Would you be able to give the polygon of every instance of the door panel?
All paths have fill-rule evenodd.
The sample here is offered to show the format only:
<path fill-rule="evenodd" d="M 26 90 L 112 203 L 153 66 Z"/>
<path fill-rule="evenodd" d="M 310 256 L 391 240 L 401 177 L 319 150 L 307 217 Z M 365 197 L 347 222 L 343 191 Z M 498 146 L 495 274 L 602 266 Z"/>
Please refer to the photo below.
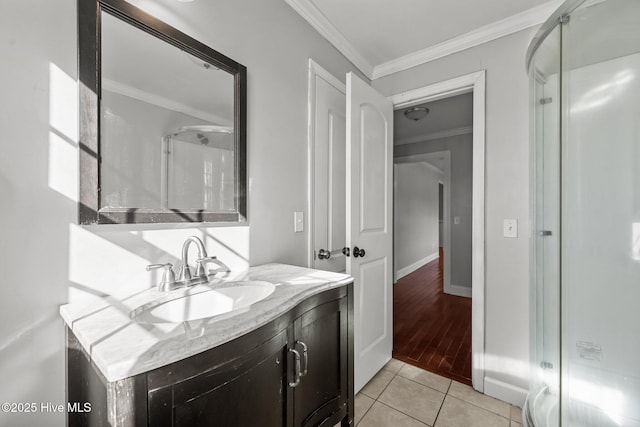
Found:
<path fill-rule="evenodd" d="M 330 251 L 345 247 L 346 195 L 345 183 L 346 175 L 345 150 L 346 144 L 346 126 L 345 95 L 343 91 L 319 75 L 315 75 L 314 129 L 313 166 L 313 216 L 314 220 L 313 233 L 313 249 L 316 254 L 322 249 Z M 320 259 L 316 256 L 313 257 L 313 268 L 339 272 L 345 272 L 345 257 L 340 253 L 335 253 L 328 259 Z"/>
<path fill-rule="evenodd" d="M 385 187 L 388 171 L 385 165 L 386 157 L 386 138 L 378 137 L 386 134 L 387 122 L 374 105 L 365 104 L 360 106 L 360 121 L 361 125 L 360 134 L 360 190 L 361 194 L 360 201 L 360 231 L 383 231 L 386 223 L 385 198 L 386 194 Z"/>
<path fill-rule="evenodd" d="M 392 228 L 391 222 L 392 178 L 392 152 L 393 110 L 391 102 L 350 72 L 347 76 L 347 221 L 346 225 L 348 244 L 352 250 L 352 256 L 347 258 L 347 272 L 354 277 L 354 305 L 355 341 L 354 345 L 355 391 L 359 391 L 384 365 L 391 358 L 392 346 Z M 366 250 L 364 256 L 355 257 L 355 247 Z"/>
<path fill-rule="evenodd" d="M 373 349 L 378 343 L 386 338 L 389 334 L 386 320 L 388 317 L 387 309 L 388 305 L 388 292 L 386 292 L 386 287 L 380 286 L 375 287 L 368 287 L 366 292 L 361 292 L 360 297 L 360 306 L 368 309 L 359 311 L 361 325 L 367 325 L 356 338 L 360 341 L 360 347 L 365 354 Z M 363 284 L 376 283 L 380 277 L 385 277 L 387 273 L 387 261 L 385 257 L 374 260 L 360 263 L 360 270 L 359 275 Z"/>

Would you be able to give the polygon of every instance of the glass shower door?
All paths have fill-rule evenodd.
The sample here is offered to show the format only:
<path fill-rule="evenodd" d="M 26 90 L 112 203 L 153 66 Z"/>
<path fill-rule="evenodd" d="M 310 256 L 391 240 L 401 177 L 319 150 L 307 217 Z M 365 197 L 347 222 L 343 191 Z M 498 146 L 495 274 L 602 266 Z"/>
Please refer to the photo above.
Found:
<path fill-rule="evenodd" d="M 571 13 L 569 21 L 562 25 L 563 146 L 562 187 L 562 426 L 640 426 L 640 94 L 640 0 L 611 1 L 588 1 Z"/>
<path fill-rule="evenodd" d="M 538 419 L 533 420 L 534 425 L 559 426 L 560 370 L 560 272 L 559 267 L 560 203 L 560 32 L 557 27 L 543 42 L 531 67 L 532 117 L 534 145 L 532 178 L 534 199 L 532 217 L 532 252 L 533 262 L 532 279 L 535 284 L 532 298 L 533 316 L 532 347 L 533 351 L 532 370 L 533 385 L 529 402 L 531 406 L 529 413 Z"/>

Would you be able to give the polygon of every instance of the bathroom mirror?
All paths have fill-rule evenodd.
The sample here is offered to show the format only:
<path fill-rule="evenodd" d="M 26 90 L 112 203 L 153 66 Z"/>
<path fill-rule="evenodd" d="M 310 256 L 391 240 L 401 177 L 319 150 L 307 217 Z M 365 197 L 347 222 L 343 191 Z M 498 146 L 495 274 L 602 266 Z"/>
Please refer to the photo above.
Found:
<path fill-rule="evenodd" d="M 78 2 L 80 101 L 80 172 L 79 219 L 81 224 L 195 222 L 240 222 L 246 220 L 246 68 L 236 62 L 123 0 L 82 0 Z"/>

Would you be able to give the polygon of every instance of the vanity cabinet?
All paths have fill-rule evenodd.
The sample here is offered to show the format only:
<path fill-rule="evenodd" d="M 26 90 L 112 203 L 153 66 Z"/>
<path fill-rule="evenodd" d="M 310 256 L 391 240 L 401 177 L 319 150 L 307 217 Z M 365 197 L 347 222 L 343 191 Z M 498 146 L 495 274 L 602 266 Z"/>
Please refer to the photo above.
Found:
<path fill-rule="evenodd" d="M 115 382 L 108 382 L 91 364 L 87 353 L 81 348 L 72 332 L 68 330 L 68 401 L 73 402 L 91 402 L 92 413 L 69 413 L 69 426 L 234 426 L 317 426 L 352 425 L 354 413 L 353 384 L 353 318 L 352 283 L 310 297 L 269 323 L 230 342 L 160 368 Z"/>

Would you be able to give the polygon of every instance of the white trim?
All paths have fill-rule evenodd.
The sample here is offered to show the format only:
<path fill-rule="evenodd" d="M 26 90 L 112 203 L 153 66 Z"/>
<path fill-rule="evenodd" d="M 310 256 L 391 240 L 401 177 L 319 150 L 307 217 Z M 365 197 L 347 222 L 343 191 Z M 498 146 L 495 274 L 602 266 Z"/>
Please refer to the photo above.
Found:
<path fill-rule="evenodd" d="M 484 70 L 389 97 L 395 109 L 439 99 L 455 94 L 473 91 L 473 178 L 472 201 L 472 355 L 473 359 L 472 368 L 472 383 L 474 388 L 480 392 L 484 392 L 485 368 L 484 364 L 485 350 L 485 85 L 486 81 Z M 447 261 L 451 257 L 445 253 L 445 273 Z"/>
<path fill-rule="evenodd" d="M 311 0 L 284 0 L 291 7 L 338 50 L 341 53 L 350 61 L 370 80 L 374 69 L 373 65 L 366 60 L 360 53 L 337 29 L 331 22 L 317 7 Z"/>
<path fill-rule="evenodd" d="M 435 252 L 407 266 L 397 270 L 396 275 L 396 281 L 409 274 L 415 271 L 425 265 L 439 258 L 439 253 Z"/>
<path fill-rule="evenodd" d="M 522 407 L 526 399 L 528 390 L 487 376 L 485 379 L 485 394 L 520 407 Z"/>
<path fill-rule="evenodd" d="M 307 205 L 307 264 L 309 268 L 313 268 L 314 254 L 314 229 L 315 225 L 314 210 L 314 192 L 315 160 L 314 156 L 315 150 L 315 127 L 317 78 L 320 78 L 324 80 L 346 96 L 346 85 L 309 57 L 308 64 L 308 127 L 307 125 L 308 133 L 307 137 L 308 141 L 308 185 L 307 192 L 308 196 Z"/>
<path fill-rule="evenodd" d="M 470 286 L 466 286 L 450 284 L 449 287 L 448 291 L 444 289 L 444 292 L 450 295 L 465 297 L 470 298 L 472 297 L 472 287 Z"/>
<path fill-rule="evenodd" d="M 404 138 L 394 140 L 394 145 L 402 145 L 414 143 L 418 142 L 422 142 L 440 139 L 472 133 L 474 127 L 470 126 L 462 127 L 436 132 L 425 134 Z"/>
<path fill-rule="evenodd" d="M 553 0 L 548 2 L 500 20 L 484 26 L 454 38 L 377 65 L 373 68 L 372 79 L 373 80 L 429 62 L 491 41 L 523 30 L 541 24 L 562 4 L 562 0 Z"/>

